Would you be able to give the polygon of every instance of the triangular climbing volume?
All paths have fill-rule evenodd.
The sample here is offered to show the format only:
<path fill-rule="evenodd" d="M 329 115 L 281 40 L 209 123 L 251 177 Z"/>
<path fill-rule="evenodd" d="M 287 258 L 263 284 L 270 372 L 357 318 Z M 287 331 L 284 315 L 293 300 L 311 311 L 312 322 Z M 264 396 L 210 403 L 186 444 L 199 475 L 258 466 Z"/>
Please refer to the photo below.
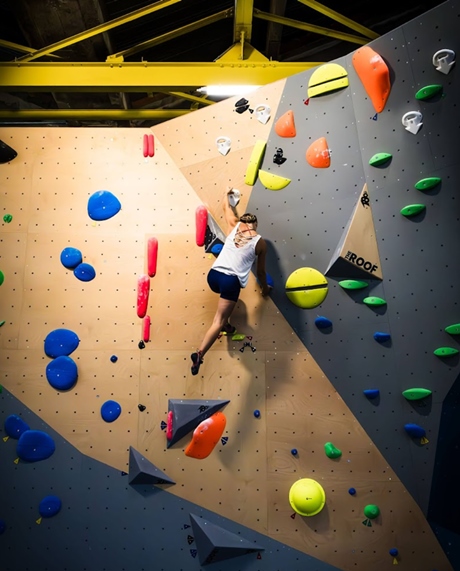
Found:
<path fill-rule="evenodd" d="M 129 458 L 129 485 L 144 485 L 167 484 L 175 484 L 175 482 L 171 479 L 162 471 L 154 465 L 137 451 L 134 448 L 130 447 Z"/>
<path fill-rule="evenodd" d="M 383 279 L 379 255 L 368 190 L 365 184 L 351 217 L 344 231 L 338 246 L 325 273 L 330 276 L 354 279 L 362 278 L 367 279 Z"/>
<path fill-rule="evenodd" d="M 200 564 L 205 565 L 256 552 L 263 551 L 264 548 L 243 538 L 239 535 L 233 533 L 200 517 L 190 514 L 194 538 L 197 546 Z"/>

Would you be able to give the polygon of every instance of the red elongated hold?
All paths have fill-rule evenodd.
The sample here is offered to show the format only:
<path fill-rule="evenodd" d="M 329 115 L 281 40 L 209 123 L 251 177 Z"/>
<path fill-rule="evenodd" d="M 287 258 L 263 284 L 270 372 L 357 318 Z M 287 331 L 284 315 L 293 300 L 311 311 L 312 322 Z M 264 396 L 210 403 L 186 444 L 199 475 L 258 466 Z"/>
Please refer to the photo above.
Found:
<path fill-rule="evenodd" d="M 147 272 L 150 278 L 156 275 L 157 264 L 158 246 L 158 241 L 156 237 L 151 237 L 148 239 L 147 250 Z"/>
<path fill-rule="evenodd" d="M 173 411 L 169 411 L 168 413 L 167 420 L 167 429 L 166 436 L 168 440 L 171 440 L 173 435 Z"/>
<path fill-rule="evenodd" d="M 196 209 L 196 244 L 200 247 L 204 245 L 206 232 L 208 211 L 204 205 L 199 205 Z"/>
<path fill-rule="evenodd" d="M 149 157 L 153 157 L 154 155 L 154 138 L 153 134 L 149 134 L 148 137 L 148 155 Z"/>
<path fill-rule="evenodd" d="M 148 304 L 149 295 L 150 287 L 150 280 L 149 276 L 144 274 L 144 275 L 139 276 L 138 280 L 137 295 L 137 313 L 138 317 L 142 318 L 146 315 Z"/>
<path fill-rule="evenodd" d="M 146 315 L 143 319 L 143 341 L 145 342 L 149 342 L 150 338 L 150 334 L 151 320 L 150 316 Z"/>
<path fill-rule="evenodd" d="M 148 141 L 148 135 L 146 134 L 144 134 L 143 139 L 143 156 L 146 157 L 148 156 L 148 146 L 149 148 Z"/>

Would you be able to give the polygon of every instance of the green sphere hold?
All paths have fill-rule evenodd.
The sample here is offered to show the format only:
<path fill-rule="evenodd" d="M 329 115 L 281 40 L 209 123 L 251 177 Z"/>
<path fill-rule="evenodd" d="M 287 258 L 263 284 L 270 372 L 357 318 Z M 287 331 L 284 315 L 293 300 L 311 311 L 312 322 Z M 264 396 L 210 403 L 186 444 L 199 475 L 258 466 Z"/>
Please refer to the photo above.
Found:
<path fill-rule="evenodd" d="M 341 457 L 342 454 L 341 450 L 334 446 L 331 442 L 327 442 L 324 446 L 326 455 L 330 458 L 335 459 Z"/>
<path fill-rule="evenodd" d="M 378 506 L 373 504 L 370 504 L 365 506 L 364 511 L 365 516 L 370 519 L 374 519 L 378 517 L 380 513 L 380 510 Z"/>
<path fill-rule="evenodd" d="M 5 214 L 3 217 L 3 219 L 5 223 L 9 223 L 11 222 L 13 218 L 11 214 Z"/>

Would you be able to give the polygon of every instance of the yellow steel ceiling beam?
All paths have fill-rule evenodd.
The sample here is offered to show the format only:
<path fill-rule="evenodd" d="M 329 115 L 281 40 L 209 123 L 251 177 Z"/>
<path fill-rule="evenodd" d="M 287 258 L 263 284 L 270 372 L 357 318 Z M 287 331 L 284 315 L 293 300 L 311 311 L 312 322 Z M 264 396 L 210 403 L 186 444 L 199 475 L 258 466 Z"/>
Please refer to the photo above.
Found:
<path fill-rule="evenodd" d="M 364 26 L 348 18 L 315 0 L 298 0 L 298 1 L 311 8 L 346 26 L 347 27 L 358 32 L 367 38 L 371 39 L 375 39 L 379 37 L 379 34 Z"/>
<path fill-rule="evenodd" d="M 212 84 L 231 85 L 265 85 L 320 65 L 322 62 L 297 62 L 251 61 L 221 61 L 196 63 L 152 62 L 121 62 L 117 63 L 99 62 L 56 62 L 35 62 L 31 63 L 11 62 L 0 63 L 0 91 L 7 92 L 18 91 L 41 92 L 149 92 L 160 90 L 183 91 Z"/>
<path fill-rule="evenodd" d="M 143 109 L 135 110 L 131 109 L 127 110 L 121 109 L 93 109 L 89 110 L 83 109 L 57 109 L 47 110 L 41 109 L 25 110 L 21 109 L 15 110 L 8 110 L 0 109 L 0 120 L 17 121 L 31 121 L 35 120 L 40 121 L 63 120 L 97 121 L 124 120 L 167 120 L 181 116 L 190 113 L 192 110 L 175 109 L 165 110 Z"/>
<path fill-rule="evenodd" d="M 187 93 L 181 92 L 169 91 L 165 91 L 163 93 L 169 94 L 169 95 L 190 101 L 200 104 L 205 105 L 212 105 L 216 103 L 217 102 L 209 100 L 202 97 L 198 97 Z"/>
<path fill-rule="evenodd" d="M 119 26 L 130 22 L 180 1 L 182 0 L 158 0 L 158 1 L 145 7 L 105 23 L 99 25 L 40 49 L 29 55 L 24 56 L 18 59 L 18 61 L 26 62 L 34 60 L 40 57 L 51 53 L 112 29 Z"/>
<path fill-rule="evenodd" d="M 288 26 L 318 34 L 336 38 L 337 39 L 362 45 L 367 44 L 369 40 L 366 38 L 361 37 L 314 25 L 305 23 L 300 21 L 272 14 L 255 9 L 254 12 L 254 17 Z"/>
<path fill-rule="evenodd" d="M 231 18 L 233 15 L 233 7 L 219 12 L 182 27 L 176 29 L 138 44 L 127 49 L 108 56 L 107 61 L 119 60 L 123 61 L 123 58 L 176 38 L 226 18 Z"/>
<path fill-rule="evenodd" d="M 234 17 L 234 42 L 240 41 L 242 32 L 244 40 L 250 42 L 252 34 L 253 6 L 253 0 L 235 0 Z"/>
<path fill-rule="evenodd" d="M 5 48 L 24 53 L 31 54 L 35 52 L 36 50 L 30 47 L 19 44 L 12 42 L 6 40 L 0 39 L 0 46 Z M 49 56 L 51 57 L 61 59 L 57 56 L 53 55 L 54 56 Z"/>

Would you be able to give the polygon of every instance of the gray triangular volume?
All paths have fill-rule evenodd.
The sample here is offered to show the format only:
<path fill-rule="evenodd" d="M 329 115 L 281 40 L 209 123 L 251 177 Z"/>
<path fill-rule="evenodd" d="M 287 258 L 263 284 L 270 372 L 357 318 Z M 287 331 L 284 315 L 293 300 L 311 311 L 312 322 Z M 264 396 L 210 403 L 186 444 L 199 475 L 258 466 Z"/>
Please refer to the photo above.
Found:
<path fill-rule="evenodd" d="M 214 219 L 211 214 L 208 213 L 207 224 L 205 236 L 205 242 L 204 247 L 206 253 L 210 252 L 216 255 L 219 253 L 225 241 L 226 237 Z"/>
<path fill-rule="evenodd" d="M 130 447 L 129 464 L 129 485 L 144 485 L 167 484 L 175 484 L 175 482 L 171 479 L 162 471 L 153 464 L 132 447 Z"/>
<path fill-rule="evenodd" d="M 263 551 L 264 548 L 243 538 L 240 536 L 210 522 L 200 517 L 190 514 L 191 523 L 201 565 L 222 561 L 232 558 L 255 552 Z"/>
<path fill-rule="evenodd" d="M 177 442 L 197 427 L 200 423 L 208 418 L 213 414 L 221 409 L 231 401 L 225 400 L 173 399 L 169 399 L 168 404 L 168 413 L 172 412 L 172 436 L 167 443 L 168 448 Z"/>

